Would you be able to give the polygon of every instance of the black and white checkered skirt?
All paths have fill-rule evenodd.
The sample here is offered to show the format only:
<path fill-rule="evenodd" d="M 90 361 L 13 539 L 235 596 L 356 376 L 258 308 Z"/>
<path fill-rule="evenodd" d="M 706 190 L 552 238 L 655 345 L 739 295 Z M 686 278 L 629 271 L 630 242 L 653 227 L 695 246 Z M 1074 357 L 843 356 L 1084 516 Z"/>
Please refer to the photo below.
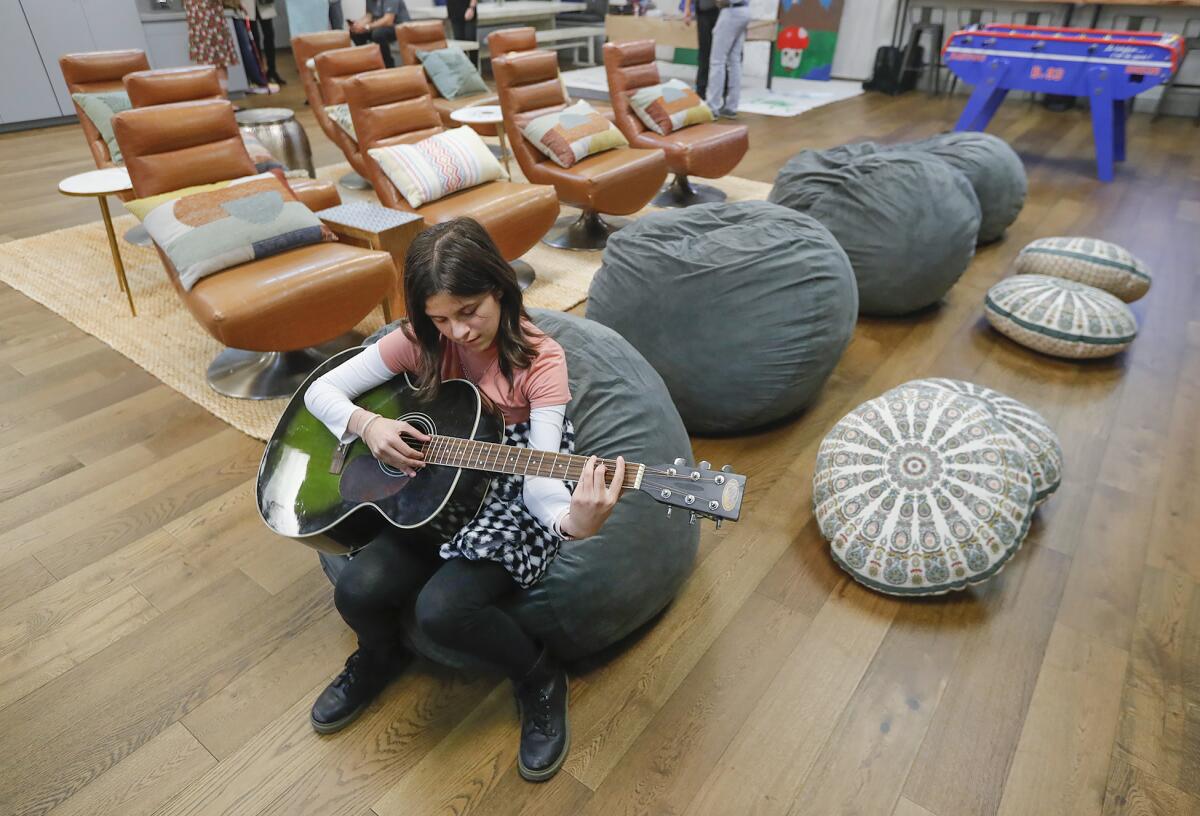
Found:
<path fill-rule="evenodd" d="M 524 476 L 503 474 L 496 477 L 479 513 L 439 548 L 443 559 L 461 557 L 473 560 L 493 560 L 503 565 L 522 588 L 529 588 L 541 579 L 559 550 L 562 539 L 542 524 L 526 507 L 523 501 Z M 529 422 L 506 426 L 504 444 L 529 447 Z M 574 454 L 574 430 L 569 418 L 564 424 L 559 453 Z"/>

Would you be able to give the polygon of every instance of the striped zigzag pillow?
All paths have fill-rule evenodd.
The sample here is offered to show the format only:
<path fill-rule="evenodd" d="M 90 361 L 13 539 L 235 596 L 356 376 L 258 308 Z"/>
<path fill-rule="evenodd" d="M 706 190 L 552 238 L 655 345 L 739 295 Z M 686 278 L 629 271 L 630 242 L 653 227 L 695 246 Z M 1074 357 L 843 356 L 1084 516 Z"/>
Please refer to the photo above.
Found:
<path fill-rule="evenodd" d="M 416 143 L 369 149 L 368 153 L 379 165 L 409 205 L 415 209 L 455 192 L 498 179 L 508 179 L 507 175 L 480 136 L 468 127 L 464 126 L 435 135 Z"/>

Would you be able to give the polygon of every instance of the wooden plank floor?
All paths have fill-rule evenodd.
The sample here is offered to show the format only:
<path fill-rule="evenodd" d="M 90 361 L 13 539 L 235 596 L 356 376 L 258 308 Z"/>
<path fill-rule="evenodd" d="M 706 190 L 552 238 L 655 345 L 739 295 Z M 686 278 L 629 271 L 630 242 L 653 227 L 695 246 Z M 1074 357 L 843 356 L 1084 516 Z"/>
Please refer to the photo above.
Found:
<path fill-rule="evenodd" d="M 307 724 L 308 706 L 353 646 L 311 552 L 268 533 L 254 513 L 251 480 L 262 445 L 230 429 L 103 345 L 18 293 L 0 288 L 0 562 L 0 814 L 184 814 L 397 816 L 401 814 L 864 814 L 868 816 L 1200 814 L 1200 154 L 1191 122 L 1132 117 L 1128 161 L 1112 185 L 1095 181 L 1088 119 L 1080 109 L 1058 114 L 1015 101 L 1002 107 L 992 130 L 1010 140 L 1027 163 L 1031 195 L 1005 241 L 983 248 L 942 307 L 907 319 L 864 320 L 816 405 L 798 420 L 765 433 L 693 443 L 697 457 L 734 464 L 751 478 L 743 522 L 705 531 L 694 574 L 668 612 L 639 638 L 577 669 L 572 688 L 573 749 L 563 771 L 545 785 L 526 785 L 515 772 L 516 728 L 508 685 L 417 662 L 359 722 L 338 736 L 318 737 Z M 960 376 L 1006 391 L 1040 409 L 1060 431 L 1067 459 L 1065 485 L 1039 513 L 1023 551 L 987 585 L 948 598 L 904 601 L 875 595 L 847 579 L 831 562 L 810 511 L 815 448 L 832 423 L 857 404 L 902 381 L 921 376 Z M 1037 356 L 992 333 L 981 316 L 981 296 L 1029 239 L 1067 232 L 1115 239 L 1145 259 L 1157 275 L 1150 296 L 1134 305 L 1142 332 L 1126 355 L 1079 364 Z M 948 129 L 962 102 L 909 96 L 866 95 L 789 120 L 746 116 L 754 147 L 736 174 L 769 182 L 792 152 L 865 138 L 894 143 Z M 76 126 L 0 137 L 0 237 L 18 237 L 97 219 L 94 202 L 58 196 L 56 180 L 91 166 Z M 341 158 L 301 108 L 319 165 Z M 302 107 L 294 81 L 283 95 L 249 102 Z"/>

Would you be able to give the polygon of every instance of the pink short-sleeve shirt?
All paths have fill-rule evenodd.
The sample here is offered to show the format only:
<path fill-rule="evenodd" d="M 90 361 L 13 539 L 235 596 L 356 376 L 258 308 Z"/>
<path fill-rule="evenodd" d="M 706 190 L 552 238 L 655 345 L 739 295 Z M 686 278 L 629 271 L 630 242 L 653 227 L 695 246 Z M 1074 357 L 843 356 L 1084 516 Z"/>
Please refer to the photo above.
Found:
<path fill-rule="evenodd" d="M 559 344 L 527 321 L 522 321 L 522 327 L 536 354 L 529 368 L 514 371 L 512 387 L 500 371 L 496 346 L 480 352 L 475 352 L 443 338 L 442 379 L 465 378 L 474 383 L 503 413 L 506 425 L 529 421 L 530 409 L 567 404 L 571 398 L 568 382 L 565 354 Z M 381 339 L 378 344 L 382 360 L 395 374 L 419 369 L 420 349 L 401 327 Z"/>

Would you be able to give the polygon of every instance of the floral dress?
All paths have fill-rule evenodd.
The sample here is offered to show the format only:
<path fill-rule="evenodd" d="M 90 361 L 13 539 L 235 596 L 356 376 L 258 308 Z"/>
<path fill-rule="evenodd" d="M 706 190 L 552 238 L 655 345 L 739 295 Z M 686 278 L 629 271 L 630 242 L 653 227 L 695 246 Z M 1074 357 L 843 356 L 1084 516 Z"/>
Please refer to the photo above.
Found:
<path fill-rule="evenodd" d="M 189 58 L 195 64 L 225 67 L 238 62 L 237 54 L 224 17 L 221 0 L 184 0 L 189 38 Z"/>

